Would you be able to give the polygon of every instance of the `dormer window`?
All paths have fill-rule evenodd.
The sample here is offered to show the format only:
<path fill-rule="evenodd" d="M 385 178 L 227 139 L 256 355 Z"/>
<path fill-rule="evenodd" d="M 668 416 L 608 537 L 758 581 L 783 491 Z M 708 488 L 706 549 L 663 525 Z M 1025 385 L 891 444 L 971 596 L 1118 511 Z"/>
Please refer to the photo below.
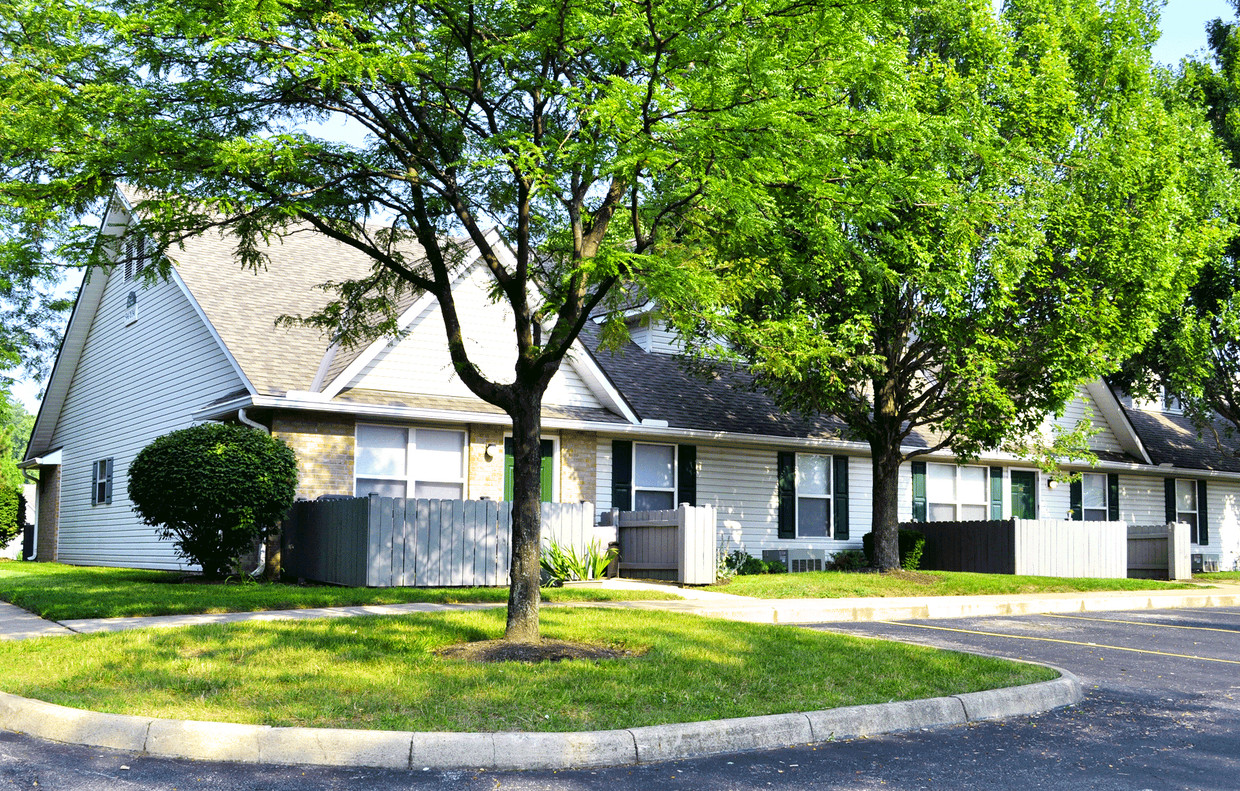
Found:
<path fill-rule="evenodd" d="M 1183 414 L 1183 409 L 1182 403 L 1179 397 L 1170 393 L 1165 387 L 1161 389 L 1160 406 L 1163 412 L 1174 414 Z"/>

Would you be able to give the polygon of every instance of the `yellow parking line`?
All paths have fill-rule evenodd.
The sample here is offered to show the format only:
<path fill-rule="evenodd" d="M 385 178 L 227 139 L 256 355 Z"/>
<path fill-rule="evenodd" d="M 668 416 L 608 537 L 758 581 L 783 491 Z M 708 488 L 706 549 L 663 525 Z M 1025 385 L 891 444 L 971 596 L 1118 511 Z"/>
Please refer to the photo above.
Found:
<path fill-rule="evenodd" d="M 1059 639 L 986 632 L 971 630 L 932 626 L 924 624 L 909 622 L 874 621 L 881 624 L 978 635 L 1014 639 L 1048 642 L 1086 647 L 1155 655 L 1176 658 L 1194 659 L 1204 661 L 1240 665 L 1240 661 L 1196 656 L 1117 646 Z"/>
<path fill-rule="evenodd" d="M 1194 630 L 1220 632 L 1236 635 L 1240 630 L 1205 627 L 1162 624 L 1148 622 L 1095 618 L 1047 613 L 1046 617 L 1080 620 L 1095 622 L 1136 625 L 1164 628 Z"/>

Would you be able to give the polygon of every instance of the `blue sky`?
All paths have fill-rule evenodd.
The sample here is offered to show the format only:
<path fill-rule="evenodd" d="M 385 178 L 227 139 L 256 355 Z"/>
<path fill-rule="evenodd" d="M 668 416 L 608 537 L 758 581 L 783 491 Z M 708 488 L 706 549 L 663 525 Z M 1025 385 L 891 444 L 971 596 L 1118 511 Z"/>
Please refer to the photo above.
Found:
<path fill-rule="evenodd" d="M 1232 19 L 1235 11 L 1227 0 L 1168 0 L 1161 15 L 1160 26 L 1162 37 L 1153 50 L 1154 60 L 1171 66 L 1179 62 L 1181 58 L 1202 53 L 1205 47 L 1205 35 L 1204 28 L 1207 21 L 1217 18 Z M 21 380 L 13 387 L 13 394 L 31 411 L 37 410 L 41 387 L 30 380 Z M 75 289 L 81 279 L 80 275 L 71 274 L 69 280 L 63 287 Z"/>
<path fill-rule="evenodd" d="M 1179 62 L 1181 58 L 1195 53 L 1205 48 L 1205 36 L 1204 27 L 1207 21 L 1217 18 L 1230 19 L 1234 17 L 1234 10 L 1226 0 L 1169 0 L 1164 7 L 1160 21 L 1162 36 L 1152 52 L 1156 61 L 1171 65 Z"/>

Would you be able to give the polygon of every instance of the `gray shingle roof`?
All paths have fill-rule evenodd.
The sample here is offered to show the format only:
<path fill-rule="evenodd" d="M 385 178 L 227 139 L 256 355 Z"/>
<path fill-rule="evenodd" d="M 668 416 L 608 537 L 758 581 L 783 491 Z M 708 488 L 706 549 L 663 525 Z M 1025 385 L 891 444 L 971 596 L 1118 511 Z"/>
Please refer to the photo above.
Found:
<path fill-rule="evenodd" d="M 372 269 L 372 259 L 353 248 L 306 229 L 274 241 L 267 250 L 270 260 L 266 269 L 256 272 L 242 267 L 236 256 L 236 238 L 211 232 L 186 240 L 183 249 L 167 250 L 167 255 L 225 344 L 260 394 L 279 395 L 291 390 L 309 390 L 329 344 L 320 329 L 304 326 L 276 327 L 276 320 L 283 315 L 307 316 L 324 307 L 333 296 L 317 287 L 323 283 L 363 277 Z M 339 374 L 363 349 L 340 349 L 333 359 L 332 369 Z"/>
<path fill-rule="evenodd" d="M 1240 459 L 1235 438 L 1227 436 L 1225 427 L 1220 423 L 1218 427 L 1222 448 L 1210 431 L 1201 436 L 1188 416 L 1149 411 L 1124 406 L 1124 411 L 1155 465 L 1169 463 L 1178 468 L 1233 472 L 1240 472 Z"/>
<path fill-rule="evenodd" d="M 705 378 L 689 372 L 675 356 L 648 352 L 630 342 L 616 352 L 599 349 L 599 329 L 591 322 L 583 330 L 582 341 L 642 419 L 666 420 L 671 428 L 815 439 L 846 439 L 843 422 L 831 416 L 790 414 L 781 412 L 770 397 L 754 388 L 752 377 L 740 370 L 719 371 Z M 910 444 L 925 446 L 925 436 L 910 439 Z"/>

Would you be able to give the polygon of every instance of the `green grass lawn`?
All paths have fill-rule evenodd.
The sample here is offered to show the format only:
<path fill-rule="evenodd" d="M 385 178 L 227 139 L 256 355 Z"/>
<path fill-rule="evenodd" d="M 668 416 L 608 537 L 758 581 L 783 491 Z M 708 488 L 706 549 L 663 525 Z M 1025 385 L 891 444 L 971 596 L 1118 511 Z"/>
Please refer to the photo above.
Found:
<path fill-rule="evenodd" d="M 1196 580 L 1210 581 L 1213 580 L 1229 582 L 1240 581 L 1240 571 L 1230 571 L 1228 572 L 1196 573 L 1192 576 Z"/>
<path fill-rule="evenodd" d="M 78 567 L 59 564 L 0 561 L 0 598 L 53 620 L 288 609 L 415 602 L 452 603 L 489 602 L 500 604 L 507 602 L 508 588 L 352 588 L 259 583 L 206 584 L 180 573 L 95 567 Z M 545 602 L 575 602 L 632 599 L 678 599 L 675 594 L 667 593 L 568 587 L 542 591 Z"/>
<path fill-rule="evenodd" d="M 971 595 L 1090 591 L 1145 590 L 1194 587 L 1188 584 L 1136 579 L 1085 579 L 998 575 L 932 571 L 904 572 L 883 573 L 815 572 L 784 574 L 736 576 L 728 584 L 711 586 L 706 589 L 738 595 L 762 598 L 828 598 Z"/>
<path fill-rule="evenodd" d="M 504 611 L 495 610 L 287 622 L 258 622 L 0 642 L 0 687 L 9 692 L 74 707 L 117 713 L 273 725 L 445 731 L 561 731 L 605 729 L 808 710 L 946 695 L 1051 679 L 1054 671 L 1032 665 L 788 627 L 727 622 L 663 612 L 564 607 L 542 611 L 544 637 L 605 644 L 633 651 L 631 658 L 532 664 L 480 664 L 439 658 L 430 652 L 452 644 L 500 637 L 504 626 Z"/>

